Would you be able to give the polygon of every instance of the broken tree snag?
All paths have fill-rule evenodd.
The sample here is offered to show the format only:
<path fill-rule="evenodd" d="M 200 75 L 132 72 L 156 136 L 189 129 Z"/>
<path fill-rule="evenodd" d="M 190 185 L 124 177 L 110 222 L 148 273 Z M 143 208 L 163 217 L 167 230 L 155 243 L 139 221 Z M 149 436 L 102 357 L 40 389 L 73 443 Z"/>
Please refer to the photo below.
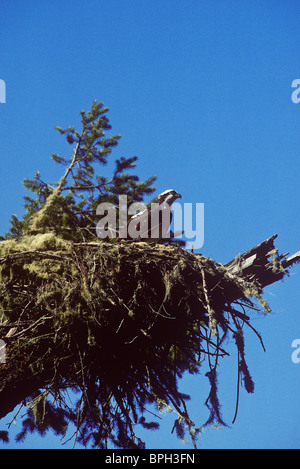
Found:
<path fill-rule="evenodd" d="M 0 243 L 0 338 L 6 342 L 6 363 L 0 363 L 0 418 L 4 416 L 20 402 L 28 407 L 27 428 L 39 421 L 42 430 L 52 425 L 50 416 L 64 417 L 64 425 L 70 421 L 76 426 L 76 442 L 87 442 L 87 435 L 94 446 L 106 448 L 108 441 L 118 442 L 119 447 L 142 447 L 142 442 L 134 435 L 137 423 L 147 428 L 155 428 L 156 423 L 145 421 L 152 413 L 145 413 L 148 405 L 155 403 L 159 409 L 172 409 L 176 418 L 174 429 L 181 438 L 187 428 L 194 445 L 197 435 L 205 425 L 213 423 L 223 424 L 217 393 L 217 366 L 223 356 L 227 355 L 225 337 L 233 338 L 239 353 L 240 373 L 243 377 L 247 392 L 253 392 L 254 386 L 245 361 L 243 325 L 249 326 L 256 333 L 262 345 L 262 339 L 250 323 L 253 311 L 267 310 L 267 305 L 261 294 L 263 287 L 278 280 L 288 273 L 287 268 L 300 260 L 300 252 L 290 257 L 279 255 L 274 246 L 275 235 L 224 266 L 201 255 L 192 253 L 173 245 L 153 245 L 141 242 L 126 243 L 73 243 L 57 237 L 53 232 L 24 237 L 20 241 L 8 240 Z M 189 416 L 186 404 L 189 396 L 178 391 L 178 381 L 185 372 L 198 373 L 203 362 L 208 362 L 211 391 L 206 402 L 210 412 L 207 422 L 197 428 Z M 64 395 L 69 388 L 78 392 L 78 399 L 71 408 Z"/>
<path fill-rule="evenodd" d="M 255 282 L 262 288 L 281 279 L 288 273 L 287 268 L 300 261 L 300 251 L 288 258 L 288 253 L 283 255 L 279 255 L 277 250 L 274 245 L 274 241 L 277 237 L 277 234 L 275 234 L 258 245 L 252 248 L 244 254 L 240 254 L 234 259 L 225 265 L 226 268 L 231 274 L 238 275 L 251 282 Z"/>

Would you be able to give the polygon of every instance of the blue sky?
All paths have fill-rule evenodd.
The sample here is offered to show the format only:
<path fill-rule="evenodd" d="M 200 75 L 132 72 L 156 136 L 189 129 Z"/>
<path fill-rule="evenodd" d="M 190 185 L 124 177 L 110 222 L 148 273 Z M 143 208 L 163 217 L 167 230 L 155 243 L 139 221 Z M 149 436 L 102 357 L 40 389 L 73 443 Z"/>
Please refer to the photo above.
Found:
<path fill-rule="evenodd" d="M 183 195 L 183 202 L 205 203 L 205 242 L 201 252 L 219 262 L 226 262 L 277 232 L 276 245 L 280 251 L 294 253 L 300 249 L 300 158 L 300 105 L 292 102 L 292 81 L 300 78 L 300 15 L 298 2 L 290 0 L 223 0 L 143 0 L 29 1 L 2 2 L 0 23 L 0 78 L 6 82 L 6 103 L 0 103 L 0 154 L 2 177 L 0 232 L 7 232 L 12 212 L 22 217 L 24 189 L 21 182 L 39 170 L 43 179 L 49 182 L 60 179 L 60 168 L 50 160 L 51 152 L 69 156 L 70 149 L 53 127 L 79 126 L 79 110 L 88 110 L 95 98 L 110 108 L 109 116 L 113 134 L 120 133 L 123 137 L 111 158 L 138 155 L 137 173 L 142 180 L 157 174 L 157 193 L 173 187 Z M 257 314 L 252 323 L 263 336 L 267 351 L 263 352 L 255 335 L 247 332 L 246 354 L 256 386 L 253 396 L 241 389 L 238 419 L 230 428 L 206 430 L 199 440 L 199 448 L 299 448 L 299 403 L 300 366 L 291 362 L 292 341 L 300 337 L 300 310 L 298 298 L 300 265 L 293 268 L 291 277 L 266 289 L 264 294 L 273 311 L 267 318 Z M 230 424 L 234 414 L 236 382 L 236 357 L 233 345 L 228 343 L 233 356 L 224 360 L 220 370 L 219 384 L 224 419 Z M 200 425 L 207 415 L 203 405 L 208 387 L 206 377 L 184 377 L 181 388 L 192 395 L 191 411 Z M 171 417 L 166 415 L 160 431 L 146 436 L 149 448 L 187 448 L 170 433 L 172 426 Z M 33 436 L 24 442 L 23 447 L 59 447 L 61 442 L 48 434 L 42 441 Z"/>

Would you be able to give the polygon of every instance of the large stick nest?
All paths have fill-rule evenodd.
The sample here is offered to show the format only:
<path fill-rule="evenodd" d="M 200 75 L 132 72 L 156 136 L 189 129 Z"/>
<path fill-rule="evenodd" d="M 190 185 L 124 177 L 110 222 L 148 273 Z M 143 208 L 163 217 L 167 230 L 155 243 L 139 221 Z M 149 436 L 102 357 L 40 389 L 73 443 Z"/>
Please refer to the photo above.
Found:
<path fill-rule="evenodd" d="M 209 423 L 215 420 L 221 421 L 216 391 L 216 365 L 219 357 L 226 354 L 222 342 L 226 335 L 233 334 L 239 350 L 241 371 L 244 375 L 247 391 L 253 392 L 253 384 L 244 360 L 242 324 L 249 324 L 248 308 L 258 308 L 252 301 L 256 297 L 265 311 L 268 307 L 260 297 L 260 285 L 231 272 L 225 267 L 208 258 L 194 254 L 175 246 L 151 245 L 142 242 L 113 244 L 103 243 L 74 244 L 62 240 L 50 234 L 24 237 L 20 242 L 10 240 L 0 243 L 0 337 L 6 342 L 6 364 L 0 364 L 0 383 L 1 417 L 7 414 L 23 399 L 31 410 L 39 405 L 43 396 L 43 418 L 46 419 L 44 398 L 51 393 L 58 408 L 68 412 L 68 419 L 76 423 L 76 439 L 86 444 L 91 437 L 93 445 L 105 447 L 109 439 L 122 448 L 143 445 L 136 437 L 133 429 L 135 422 L 154 429 L 155 424 L 146 423 L 144 416 L 147 404 L 155 402 L 158 407 L 169 406 L 178 414 L 174 427 L 181 437 L 185 426 L 194 440 L 198 430 L 188 415 L 185 402 L 188 397 L 177 390 L 177 380 L 185 371 L 196 373 L 204 359 L 209 359 L 211 392 L 206 402 L 210 410 Z M 75 411 L 64 403 L 62 393 L 67 387 L 81 392 Z M 28 404 L 29 395 L 35 398 Z M 93 427 L 93 435 L 86 430 Z M 47 390 L 38 395 L 38 389 Z"/>

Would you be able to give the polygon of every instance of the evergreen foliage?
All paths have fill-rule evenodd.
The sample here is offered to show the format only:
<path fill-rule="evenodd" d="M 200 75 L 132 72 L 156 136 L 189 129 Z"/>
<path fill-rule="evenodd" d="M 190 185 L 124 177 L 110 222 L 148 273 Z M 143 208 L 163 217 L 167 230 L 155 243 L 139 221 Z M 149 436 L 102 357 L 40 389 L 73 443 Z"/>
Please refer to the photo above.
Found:
<path fill-rule="evenodd" d="M 98 204 L 108 201 L 118 206 L 118 195 L 124 195 L 128 196 L 128 204 L 143 201 L 144 196 L 153 193 L 155 189 L 152 185 L 157 177 L 153 176 L 140 183 L 138 176 L 130 174 L 128 171 L 136 167 L 137 157 L 122 157 L 115 161 L 114 173 L 109 177 L 102 174 L 101 167 L 107 166 L 113 148 L 117 146 L 121 135 L 114 135 L 107 138 L 105 133 L 111 129 L 107 115 L 108 109 L 101 104 L 94 101 L 91 110 L 87 114 L 81 110 L 81 129 L 78 133 L 72 126 L 64 130 L 60 127 L 56 127 L 57 131 L 66 137 L 67 142 L 75 147 L 70 158 L 66 158 L 53 153 L 51 159 L 63 167 L 65 172 L 60 180 L 55 185 L 43 181 L 39 172 L 35 174 L 33 179 L 24 179 L 24 186 L 36 196 L 25 195 L 25 214 L 21 221 L 16 215 L 12 215 L 10 232 L 6 234 L 5 239 L 19 239 L 25 234 L 37 234 L 51 231 L 64 239 L 75 241 L 87 241 L 95 239 L 96 211 Z"/>

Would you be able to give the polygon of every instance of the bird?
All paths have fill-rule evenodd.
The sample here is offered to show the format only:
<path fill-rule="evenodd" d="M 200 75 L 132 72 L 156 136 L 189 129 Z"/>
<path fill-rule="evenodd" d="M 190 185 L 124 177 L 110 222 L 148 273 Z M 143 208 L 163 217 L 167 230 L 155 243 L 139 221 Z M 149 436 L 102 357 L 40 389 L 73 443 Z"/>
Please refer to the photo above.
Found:
<path fill-rule="evenodd" d="M 178 192 L 173 189 L 168 189 L 157 196 L 157 202 L 153 203 L 145 209 L 132 216 L 127 223 L 128 224 L 119 231 L 119 240 L 125 239 L 128 240 L 136 240 L 148 242 L 157 242 L 170 237 L 169 228 L 173 217 L 171 211 L 172 204 L 178 199 L 183 197 Z"/>

